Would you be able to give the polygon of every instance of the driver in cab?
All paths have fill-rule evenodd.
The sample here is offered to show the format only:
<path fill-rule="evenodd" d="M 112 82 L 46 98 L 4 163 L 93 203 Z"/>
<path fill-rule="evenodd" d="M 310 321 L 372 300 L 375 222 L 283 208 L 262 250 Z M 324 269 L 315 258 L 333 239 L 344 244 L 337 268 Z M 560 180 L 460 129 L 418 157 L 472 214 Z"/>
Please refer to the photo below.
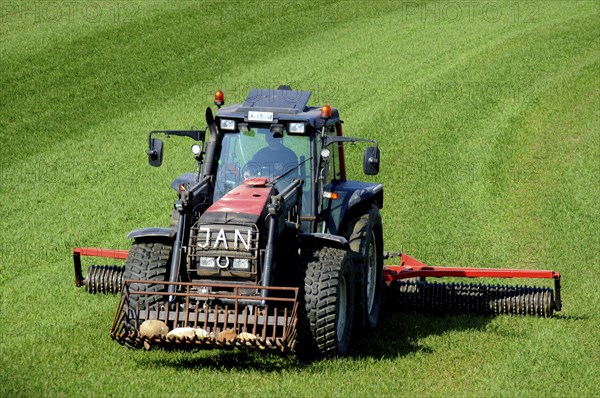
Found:
<path fill-rule="evenodd" d="M 274 133 L 269 131 L 265 133 L 266 137 L 267 146 L 257 151 L 250 161 L 246 165 L 244 174 L 245 178 L 256 177 L 265 177 L 273 179 L 286 175 L 283 179 L 286 186 L 297 175 L 298 159 L 294 151 L 284 146 L 283 141 L 283 137 L 281 133 Z"/>

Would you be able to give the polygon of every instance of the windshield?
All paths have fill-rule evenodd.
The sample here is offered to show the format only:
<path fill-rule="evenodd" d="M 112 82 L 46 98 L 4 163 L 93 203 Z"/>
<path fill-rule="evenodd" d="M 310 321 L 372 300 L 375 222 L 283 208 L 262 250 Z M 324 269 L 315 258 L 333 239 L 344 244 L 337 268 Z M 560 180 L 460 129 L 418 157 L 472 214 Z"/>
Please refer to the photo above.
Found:
<path fill-rule="evenodd" d="M 274 136 L 269 128 L 252 127 L 248 132 L 240 132 L 224 133 L 218 165 L 214 196 L 213 200 L 216 201 L 225 194 L 242 183 L 246 178 L 255 177 L 266 177 L 272 179 L 278 178 L 276 188 L 280 191 L 295 178 L 301 178 L 305 180 L 304 189 L 305 193 L 304 198 L 311 198 L 307 192 L 310 188 L 310 160 L 310 136 L 289 135 L 284 131 L 281 137 Z M 308 204 L 305 199 L 303 203 L 303 209 Z"/>

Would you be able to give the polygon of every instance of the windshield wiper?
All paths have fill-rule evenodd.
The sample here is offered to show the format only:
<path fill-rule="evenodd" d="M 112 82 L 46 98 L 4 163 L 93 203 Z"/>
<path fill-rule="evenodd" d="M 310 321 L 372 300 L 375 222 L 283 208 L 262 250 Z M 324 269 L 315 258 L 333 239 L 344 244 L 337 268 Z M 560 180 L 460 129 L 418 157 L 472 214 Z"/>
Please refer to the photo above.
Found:
<path fill-rule="evenodd" d="M 296 166 L 287 171 L 283 174 L 275 178 L 273 181 L 274 184 L 285 177 L 292 172 L 297 169 L 301 166 L 313 158 L 311 156 L 300 163 Z"/>

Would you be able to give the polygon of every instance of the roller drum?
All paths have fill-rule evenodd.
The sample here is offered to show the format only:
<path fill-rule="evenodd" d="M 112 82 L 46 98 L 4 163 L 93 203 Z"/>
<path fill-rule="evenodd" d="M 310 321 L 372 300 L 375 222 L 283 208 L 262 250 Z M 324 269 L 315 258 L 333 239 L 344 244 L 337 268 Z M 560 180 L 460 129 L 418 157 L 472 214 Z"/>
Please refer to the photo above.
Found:
<path fill-rule="evenodd" d="M 83 282 L 88 292 L 94 294 L 117 294 L 121 291 L 123 284 L 123 278 L 124 268 L 123 266 L 109 265 L 93 265 L 88 268 L 87 278 Z"/>
<path fill-rule="evenodd" d="M 553 289 L 541 287 L 452 283 L 411 282 L 399 282 L 391 286 L 392 291 L 388 296 L 401 311 L 406 311 L 430 313 L 469 313 L 485 315 L 530 315 L 544 317 L 552 316 L 554 308 L 554 298 Z"/>

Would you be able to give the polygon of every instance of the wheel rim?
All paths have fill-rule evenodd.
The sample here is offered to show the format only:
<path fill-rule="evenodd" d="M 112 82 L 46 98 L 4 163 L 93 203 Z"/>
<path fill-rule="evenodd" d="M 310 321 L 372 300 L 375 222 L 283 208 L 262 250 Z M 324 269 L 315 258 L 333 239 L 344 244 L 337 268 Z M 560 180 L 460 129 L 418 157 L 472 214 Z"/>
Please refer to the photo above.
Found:
<path fill-rule="evenodd" d="M 343 275 L 339 283 L 338 307 L 337 308 L 337 321 L 336 332 L 339 342 L 343 341 L 345 337 L 345 332 L 347 319 L 347 284 L 346 275 Z"/>
<path fill-rule="evenodd" d="M 376 254 L 377 252 L 375 234 L 371 231 L 370 244 L 368 248 L 367 259 L 367 282 L 366 286 L 367 294 L 367 306 L 369 313 L 372 311 L 375 302 L 377 286 L 377 261 Z"/>

